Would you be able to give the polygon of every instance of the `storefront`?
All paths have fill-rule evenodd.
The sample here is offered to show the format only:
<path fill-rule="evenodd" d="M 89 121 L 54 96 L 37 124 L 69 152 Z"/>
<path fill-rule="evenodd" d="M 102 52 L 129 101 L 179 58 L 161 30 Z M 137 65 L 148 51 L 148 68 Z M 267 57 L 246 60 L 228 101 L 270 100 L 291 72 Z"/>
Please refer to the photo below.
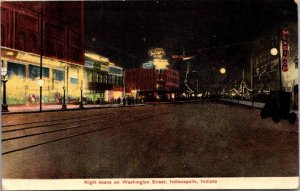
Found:
<path fill-rule="evenodd" d="M 40 88 L 37 82 L 40 78 L 40 56 L 36 54 L 30 53 L 2 47 L 1 50 L 1 61 L 3 66 L 7 68 L 7 81 L 6 85 L 7 99 L 7 104 L 12 105 L 23 105 L 38 104 L 40 101 Z M 45 104 L 51 104 L 60 103 L 63 95 L 63 89 L 65 86 L 66 94 L 66 101 L 79 100 L 80 94 L 80 82 L 83 78 L 83 67 L 79 65 L 45 57 L 42 58 L 42 78 L 44 82 L 42 89 L 43 94 L 42 101 Z"/>

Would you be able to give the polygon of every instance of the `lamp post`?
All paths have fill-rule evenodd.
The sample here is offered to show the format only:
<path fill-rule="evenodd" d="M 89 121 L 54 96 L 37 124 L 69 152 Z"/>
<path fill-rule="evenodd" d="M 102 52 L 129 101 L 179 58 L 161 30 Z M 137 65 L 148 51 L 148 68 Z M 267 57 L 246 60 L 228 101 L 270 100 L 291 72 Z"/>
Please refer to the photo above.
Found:
<path fill-rule="evenodd" d="M 2 67 L 1 70 L 1 75 L 2 79 L 1 80 L 3 83 L 3 99 L 2 108 L 2 112 L 9 112 L 7 103 L 6 102 L 6 85 L 7 79 L 5 79 L 5 78 L 7 74 L 7 69 L 6 67 Z"/>
<path fill-rule="evenodd" d="M 81 98 L 79 107 L 80 109 L 84 109 L 83 102 L 83 90 L 82 85 L 80 89 L 81 93 Z"/>
<path fill-rule="evenodd" d="M 38 85 L 40 86 L 40 111 L 42 111 L 42 87 L 44 83 L 44 81 L 41 77 L 38 81 Z"/>
<path fill-rule="evenodd" d="M 39 69 L 40 75 L 40 80 L 39 78 L 38 83 L 40 87 L 40 111 L 42 111 L 42 87 L 44 83 L 44 82 L 42 78 L 43 58 L 44 49 L 43 48 L 43 29 L 44 31 L 43 27 L 44 23 L 43 18 L 43 2 L 41 2 L 41 14 L 40 31 L 40 71 Z"/>
<path fill-rule="evenodd" d="M 67 108 L 65 101 L 65 93 L 66 89 L 64 85 L 63 87 L 63 93 L 64 91 L 63 97 L 62 106 L 62 110 L 66 110 Z"/>

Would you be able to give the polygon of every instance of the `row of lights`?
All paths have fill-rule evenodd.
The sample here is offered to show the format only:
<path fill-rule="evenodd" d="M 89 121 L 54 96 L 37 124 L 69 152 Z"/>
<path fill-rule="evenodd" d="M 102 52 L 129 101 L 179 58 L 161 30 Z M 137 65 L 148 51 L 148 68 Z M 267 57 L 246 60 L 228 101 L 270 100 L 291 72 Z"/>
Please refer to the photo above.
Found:
<path fill-rule="evenodd" d="M 3 84 L 3 101 L 1 111 L 4 112 L 9 112 L 8 107 L 6 100 L 6 86 L 7 78 L 6 80 L 7 72 L 7 67 L 3 66 L 1 68 L 1 81 Z M 67 106 L 65 100 L 65 93 L 66 89 L 64 85 L 63 89 L 64 93 L 62 105 L 62 110 L 66 110 L 67 108 Z M 83 103 L 83 89 L 82 87 L 80 88 L 81 94 L 81 99 L 80 103 L 79 108 L 82 109 L 84 108 Z M 44 84 L 44 80 L 39 78 L 37 82 L 41 89 Z M 42 96 L 40 99 L 40 111 L 42 111 L 42 106 L 41 108 L 42 102 Z"/>

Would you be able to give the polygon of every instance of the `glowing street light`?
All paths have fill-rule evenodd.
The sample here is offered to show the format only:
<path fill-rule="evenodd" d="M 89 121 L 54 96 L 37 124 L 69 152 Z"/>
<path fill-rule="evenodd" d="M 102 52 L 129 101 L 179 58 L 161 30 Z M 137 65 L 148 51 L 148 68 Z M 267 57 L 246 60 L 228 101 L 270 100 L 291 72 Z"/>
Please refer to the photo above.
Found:
<path fill-rule="evenodd" d="M 7 79 L 5 79 L 7 74 L 7 67 L 2 67 L 1 70 L 1 75 L 2 79 L 1 80 L 3 83 L 3 99 L 2 108 L 2 112 L 8 112 L 9 110 L 8 111 L 8 106 L 6 102 L 6 85 Z"/>
<path fill-rule="evenodd" d="M 44 84 L 44 80 L 43 79 L 39 79 L 38 82 L 37 82 L 40 87 L 42 87 Z"/>
<path fill-rule="evenodd" d="M 272 48 L 270 51 L 271 55 L 276 56 L 278 54 L 278 50 L 276 48 Z"/>
<path fill-rule="evenodd" d="M 219 71 L 222 75 L 226 73 L 226 69 L 223 67 L 222 68 L 221 67 Z"/>

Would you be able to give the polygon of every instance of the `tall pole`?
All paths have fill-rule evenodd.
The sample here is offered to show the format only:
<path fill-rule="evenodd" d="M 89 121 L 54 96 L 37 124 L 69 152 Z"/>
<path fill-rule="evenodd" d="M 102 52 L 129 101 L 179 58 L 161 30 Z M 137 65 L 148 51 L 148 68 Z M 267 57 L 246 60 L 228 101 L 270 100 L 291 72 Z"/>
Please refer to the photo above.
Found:
<path fill-rule="evenodd" d="M 125 90 L 125 70 L 123 68 L 123 96 L 124 98 L 126 93 Z"/>
<path fill-rule="evenodd" d="M 281 38 L 280 40 L 281 27 L 278 27 L 278 63 L 279 67 L 278 65 L 279 73 L 279 90 L 282 91 L 282 83 L 281 68 L 281 49 L 280 44 Z"/>
<path fill-rule="evenodd" d="M 254 104 L 254 90 L 253 85 L 254 87 L 253 80 L 253 74 L 254 76 L 253 72 L 254 74 L 253 61 L 253 54 L 252 53 L 253 49 L 251 52 L 251 58 L 250 62 L 251 66 L 250 65 L 251 69 L 250 67 L 251 77 L 251 95 L 252 107 Z"/>
<path fill-rule="evenodd" d="M 41 21 L 40 26 L 41 24 L 40 29 L 40 80 L 42 80 L 42 65 L 43 49 L 43 2 L 41 2 Z M 42 86 L 40 86 L 40 111 L 42 111 Z"/>
<path fill-rule="evenodd" d="M 2 83 L 3 81 L 3 99 L 2 108 L 2 112 L 8 112 L 9 110 L 8 111 L 8 106 L 6 102 L 6 84 L 7 80 L 3 80 Z"/>
<path fill-rule="evenodd" d="M 83 82 L 81 79 L 81 88 L 80 89 L 81 93 L 80 104 L 79 108 L 82 109 L 84 108 L 83 103 Z"/>

